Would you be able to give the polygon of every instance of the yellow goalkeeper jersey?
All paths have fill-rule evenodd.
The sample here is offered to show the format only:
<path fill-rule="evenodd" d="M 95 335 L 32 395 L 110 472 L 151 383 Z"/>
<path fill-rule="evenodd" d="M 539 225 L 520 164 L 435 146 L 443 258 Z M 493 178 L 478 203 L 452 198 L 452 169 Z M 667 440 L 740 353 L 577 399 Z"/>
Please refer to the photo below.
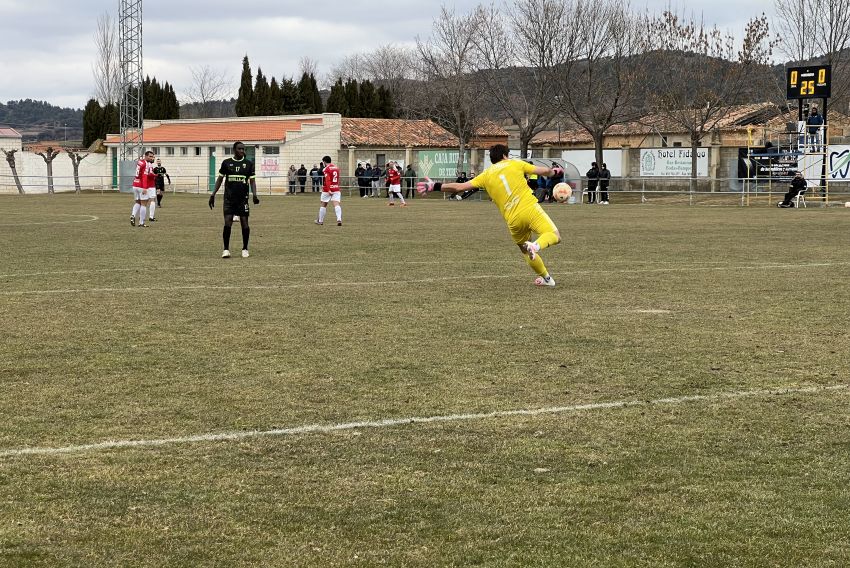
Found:
<path fill-rule="evenodd" d="M 512 159 L 504 159 L 488 168 L 469 182 L 475 187 L 485 190 L 497 206 L 505 219 L 508 223 L 528 208 L 537 204 L 537 200 L 527 183 L 525 175 L 533 173 L 535 166 L 524 161 Z"/>

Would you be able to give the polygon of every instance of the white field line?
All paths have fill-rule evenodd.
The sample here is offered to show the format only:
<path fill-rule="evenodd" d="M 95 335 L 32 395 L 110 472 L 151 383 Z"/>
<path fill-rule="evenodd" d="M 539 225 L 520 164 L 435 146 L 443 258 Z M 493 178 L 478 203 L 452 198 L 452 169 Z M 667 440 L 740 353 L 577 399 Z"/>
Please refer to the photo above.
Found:
<path fill-rule="evenodd" d="M 458 276 L 403 280 L 367 281 L 318 282 L 276 285 L 196 285 L 174 286 L 157 286 L 157 290 L 166 291 L 185 291 L 208 290 L 222 291 L 233 290 L 280 290 L 301 288 L 371 286 L 413 284 L 425 284 L 456 280 L 476 280 L 513 278 L 515 275 L 465 275 Z M 47 290 L 13 291 L 6 291 L 0 292 L 0 296 L 17 296 L 90 293 L 117 293 L 143 291 L 151 291 L 150 285 L 142 287 L 114 287 L 92 288 Z"/>
<path fill-rule="evenodd" d="M 330 424 L 315 424 L 265 430 L 236 431 L 167 438 L 131 440 L 114 440 L 95 443 L 57 447 L 35 447 L 0 450 L 0 459 L 36 455 L 48 455 L 88 453 L 114 449 L 156 447 L 180 444 L 191 444 L 224 441 L 235 441 L 254 438 L 336 432 L 372 428 L 384 428 L 407 425 L 461 422 L 513 417 L 532 417 L 600 410 L 680 404 L 698 402 L 714 402 L 756 397 L 819 393 L 824 392 L 846 391 L 850 384 L 739 391 L 701 395 L 689 395 L 648 400 L 630 400 L 514 410 L 506 410 L 478 413 L 458 414 L 397 418 Z"/>
<path fill-rule="evenodd" d="M 401 280 L 367 281 L 312 282 L 307 283 L 272 285 L 196 285 L 158 286 L 157 289 L 162 291 L 231 290 L 277 290 L 322 287 L 337 287 L 408 284 L 424 284 L 457 280 L 482 280 L 516 278 L 519 274 L 485 274 Z M 818 268 L 849 265 L 850 262 L 826 262 L 823 263 L 724 266 L 696 267 L 698 266 L 644 269 L 608 270 L 593 270 L 553 273 L 553 276 L 567 276 L 583 274 L 626 274 L 711 271 L 758 270 Z M 132 292 L 150 290 L 149 287 L 107 287 L 37 290 L 0 291 L 0 296 L 18 296 L 64 294 Z"/>
<path fill-rule="evenodd" d="M 37 225 L 55 225 L 62 224 L 85 223 L 98 221 L 99 217 L 93 215 L 61 214 L 56 214 L 57 216 L 76 217 L 87 217 L 86 219 L 63 221 L 26 222 L 14 223 L 0 223 L 0 227 L 28 226 Z"/>

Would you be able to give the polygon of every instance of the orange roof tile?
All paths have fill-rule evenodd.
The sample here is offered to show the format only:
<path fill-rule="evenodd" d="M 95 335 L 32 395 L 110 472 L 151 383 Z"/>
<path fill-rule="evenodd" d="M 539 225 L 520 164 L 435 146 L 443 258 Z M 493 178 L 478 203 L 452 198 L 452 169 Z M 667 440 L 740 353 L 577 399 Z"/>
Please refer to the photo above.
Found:
<path fill-rule="evenodd" d="M 342 118 L 341 142 L 342 146 L 417 147 L 429 147 L 448 148 L 458 146 L 458 139 L 445 129 L 430 120 L 386 119 L 356 118 Z"/>
<path fill-rule="evenodd" d="M 287 131 L 293 131 L 300 130 L 303 124 L 322 124 L 322 118 L 244 121 L 231 121 L 227 120 L 194 122 L 164 122 L 159 125 L 146 128 L 144 132 L 144 138 L 145 144 L 165 143 L 180 143 L 234 141 L 238 140 L 247 141 L 271 141 L 281 142 L 285 141 Z M 107 143 L 120 143 L 120 137 L 114 135 L 108 137 Z"/>
<path fill-rule="evenodd" d="M 20 138 L 21 134 L 16 131 L 16 130 L 12 128 L 0 127 L 0 137 L 7 138 Z"/>

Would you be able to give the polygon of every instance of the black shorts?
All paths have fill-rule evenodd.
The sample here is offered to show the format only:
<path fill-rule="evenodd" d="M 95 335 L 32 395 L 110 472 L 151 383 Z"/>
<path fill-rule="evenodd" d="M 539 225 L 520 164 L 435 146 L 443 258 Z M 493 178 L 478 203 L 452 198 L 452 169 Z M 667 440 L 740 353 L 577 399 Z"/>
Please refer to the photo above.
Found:
<path fill-rule="evenodd" d="M 248 195 L 237 195 L 225 193 L 224 200 L 223 211 L 225 216 L 229 215 L 244 216 L 249 216 L 249 208 Z"/>

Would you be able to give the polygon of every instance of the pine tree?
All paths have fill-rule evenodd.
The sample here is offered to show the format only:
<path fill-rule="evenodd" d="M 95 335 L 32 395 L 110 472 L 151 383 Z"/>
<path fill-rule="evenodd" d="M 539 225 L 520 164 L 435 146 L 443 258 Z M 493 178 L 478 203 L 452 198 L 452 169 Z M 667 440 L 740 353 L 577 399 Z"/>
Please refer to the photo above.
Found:
<path fill-rule="evenodd" d="M 101 134 L 100 138 L 106 138 L 106 135 L 111 134 L 120 134 L 119 115 L 119 108 L 117 105 L 110 103 L 103 108 L 101 124 Z"/>
<path fill-rule="evenodd" d="M 243 66 L 239 90 L 235 108 L 237 116 L 241 117 L 246 116 L 253 116 L 254 111 L 253 88 L 253 82 L 251 70 L 247 54 L 243 59 Z"/>
<path fill-rule="evenodd" d="M 359 88 L 356 80 L 349 79 L 345 85 L 345 94 L 347 110 L 347 113 L 342 116 L 357 117 L 361 116 L 361 109 L 359 103 Z"/>
<path fill-rule="evenodd" d="M 297 114 L 303 112 L 303 102 L 297 85 L 291 78 L 282 78 L 280 86 L 282 92 L 281 97 L 281 109 L 283 114 Z"/>
<path fill-rule="evenodd" d="M 395 118 L 396 114 L 395 109 L 395 104 L 391 90 L 383 86 L 379 86 L 377 93 L 378 103 L 376 116 L 380 118 Z"/>
<path fill-rule="evenodd" d="M 254 109 L 253 116 L 267 116 L 273 114 L 273 110 L 274 104 L 271 98 L 270 88 L 266 78 L 262 72 L 261 68 L 258 68 L 254 90 Z"/>
<path fill-rule="evenodd" d="M 163 86 L 164 108 L 164 119 L 176 119 L 180 118 L 179 102 L 173 87 L 167 82 Z"/>
<path fill-rule="evenodd" d="M 341 78 L 331 87 L 329 98 L 327 102 L 327 112 L 334 113 L 338 113 L 344 116 L 348 116 L 348 108 L 346 96 L 346 90 Z"/>
<path fill-rule="evenodd" d="M 269 97 L 272 103 L 271 115 L 278 115 L 282 114 L 282 100 L 281 96 L 282 94 L 281 89 L 276 79 L 272 77 L 269 89 Z"/>
<path fill-rule="evenodd" d="M 305 71 L 298 83 L 298 88 L 304 107 L 303 112 L 311 114 L 318 114 L 322 112 L 322 102 L 316 80 L 313 74 L 307 74 Z"/>
<path fill-rule="evenodd" d="M 323 113 L 323 107 L 321 94 L 319 90 L 315 76 L 311 72 L 310 77 L 312 100 L 312 112 L 318 114 Z"/>
<path fill-rule="evenodd" d="M 374 118 L 378 116 L 378 98 L 373 84 L 368 80 L 364 80 L 359 86 L 359 96 L 358 96 L 360 112 L 360 117 L 369 118 Z"/>
<path fill-rule="evenodd" d="M 84 110 L 83 117 L 83 146 L 88 147 L 96 140 L 104 137 L 103 126 L 103 109 L 96 99 L 92 98 L 88 102 Z"/>

